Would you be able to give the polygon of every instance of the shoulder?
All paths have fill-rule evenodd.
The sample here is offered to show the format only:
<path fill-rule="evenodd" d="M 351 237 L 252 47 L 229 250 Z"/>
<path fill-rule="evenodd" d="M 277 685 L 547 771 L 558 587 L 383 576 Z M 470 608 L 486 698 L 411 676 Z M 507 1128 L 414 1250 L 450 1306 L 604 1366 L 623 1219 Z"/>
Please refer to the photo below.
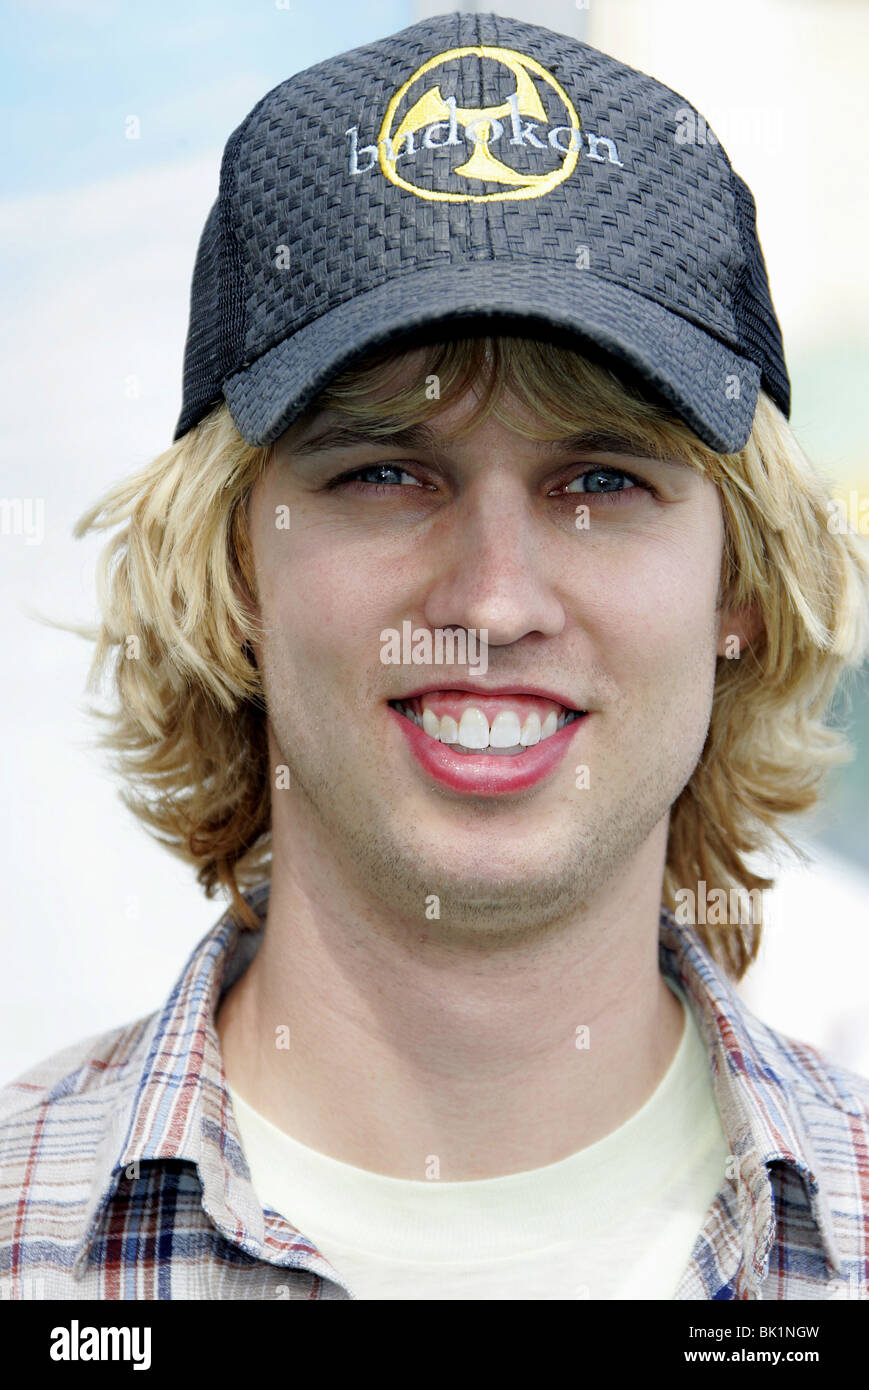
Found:
<path fill-rule="evenodd" d="M 108 1097 L 129 1077 L 131 1066 L 138 1066 L 141 1040 L 153 1015 L 121 1026 L 107 1032 L 87 1036 L 37 1062 L 0 1088 L 0 1134 L 5 1138 L 7 1130 L 52 1106 L 86 1097 L 92 1100 L 101 1096 Z"/>
<path fill-rule="evenodd" d="M 104 1033 L 86 1037 L 36 1063 L 0 1089 L 0 1246 L 28 1224 L 28 1216 L 56 1202 L 61 1185 L 70 1208 L 86 1205 L 99 1150 L 108 1130 L 133 1094 L 144 1063 L 150 1029 L 154 1014 Z"/>
<path fill-rule="evenodd" d="M 834 1109 L 864 1123 L 869 1123 L 869 1079 L 832 1059 L 824 1049 L 764 1025 L 766 1033 L 776 1052 L 776 1070 L 783 1084 L 791 1086 L 798 1094 L 802 1103 L 813 1109 Z"/>
<path fill-rule="evenodd" d="M 788 1278 L 801 1292 L 790 1292 L 789 1297 L 865 1298 L 869 1293 L 865 1263 L 865 1233 L 869 1219 L 869 1079 L 831 1059 L 823 1050 L 791 1036 L 768 1029 L 769 1045 L 764 1055 L 771 1060 L 771 1078 L 762 1092 L 768 1136 L 779 1152 L 774 1184 L 777 1236 L 782 1252 L 771 1276 L 770 1297 L 781 1297 L 782 1268 L 789 1268 Z M 806 1244 L 810 1213 L 824 1238 L 825 1254 L 834 1267 L 836 1277 L 819 1261 L 812 1275 L 812 1254 Z"/>
<path fill-rule="evenodd" d="M 824 1050 L 787 1034 L 766 1027 L 767 1043 L 761 1055 L 769 1073 L 755 1093 L 764 1109 L 769 1133 L 784 1140 L 783 1148 L 792 1149 L 807 1178 L 812 1173 L 831 1207 L 831 1220 L 840 1235 L 847 1231 L 847 1243 L 852 1244 L 856 1229 L 869 1219 L 869 1079 L 832 1059 Z"/>

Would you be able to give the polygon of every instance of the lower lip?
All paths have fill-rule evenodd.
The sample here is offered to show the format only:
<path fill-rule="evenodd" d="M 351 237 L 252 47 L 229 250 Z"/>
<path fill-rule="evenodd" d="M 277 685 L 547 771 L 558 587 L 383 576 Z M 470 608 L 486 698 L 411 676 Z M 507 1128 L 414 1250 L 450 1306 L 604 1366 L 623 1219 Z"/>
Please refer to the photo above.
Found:
<path fill-rule="evenodd" d="M 496 796 L 521 791 L 538 783 L 551 773 L 564 757 L 574 733 L 588 721 L 588 713 L 583 714 L 547 738 L 528 748 L 524 753 L 514 755 L 460 754 L 434 739 L 412 721 L 387 704 L 388 713 L 397 721 L 415 757 L 425 771 L 443 785 L 453 790 L 480 796 Z"/>

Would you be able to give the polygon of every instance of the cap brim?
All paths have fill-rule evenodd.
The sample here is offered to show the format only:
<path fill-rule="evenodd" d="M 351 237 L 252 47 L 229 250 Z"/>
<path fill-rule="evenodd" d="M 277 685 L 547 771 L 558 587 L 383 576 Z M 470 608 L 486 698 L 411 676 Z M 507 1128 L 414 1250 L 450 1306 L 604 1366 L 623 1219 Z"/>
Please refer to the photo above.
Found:
<path fill-rule="evenodd" d="M 579 269 L 568 271 L 552 265 L 523 266 L 479 262 L 457 266 L 445 265 L 411 272 L 390 280 L 327 311 L 226 381 L 222 392 L 241 436 L 252 445 L 271 444 L 309 407 L 325 386 L 360 354 L 422 329 L 430 339 L 432 326 L 446 320 L 473 320 L 477 330 L 489 319 L 531 337 L 548 328 L 576 338 L 577 352 L 586 341 L 636 371 L 712 451 L 738 453 L 749 439 L 760 385 L 760 368 L 707 331 L 643 295 Z"/>

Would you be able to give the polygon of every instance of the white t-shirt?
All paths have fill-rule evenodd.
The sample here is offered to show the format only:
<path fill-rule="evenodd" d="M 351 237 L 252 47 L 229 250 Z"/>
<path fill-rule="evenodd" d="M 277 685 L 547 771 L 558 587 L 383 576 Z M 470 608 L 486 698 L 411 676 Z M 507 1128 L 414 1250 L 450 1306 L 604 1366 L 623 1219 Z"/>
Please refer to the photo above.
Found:
<path fill-rule="evenodd" d="M 263 1205 L 279 1212 L 310 1240 L 360 1299 L 608 1299 L 672 1299 L 710 1206 L 724 1183 L 728 1150 L 713 1092 L 706 1050 L 682 991 L 667 980 L 683 1004 L 685 1027 L 675 1058 L 651 1098 L 617 1130 L 563 1160 L 532 1170 L 490 1179 L 453 1182 L 395 1179 L 340 1162 L 302 1144 L 258 1114 L 230 1087 L 231 1099 L 254 1188 Z"/>

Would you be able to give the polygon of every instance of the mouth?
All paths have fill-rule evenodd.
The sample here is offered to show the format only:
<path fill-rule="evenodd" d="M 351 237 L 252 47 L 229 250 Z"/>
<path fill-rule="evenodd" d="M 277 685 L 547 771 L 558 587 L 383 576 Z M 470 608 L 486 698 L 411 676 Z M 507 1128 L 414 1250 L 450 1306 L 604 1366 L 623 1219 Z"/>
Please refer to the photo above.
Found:
<path fill-rule="evenodd" d="M 556 700 L 527 695 L 479 696 L 460 690 L 444 690 L 387 702 L 397 713 L 412 723 L 434 742 L 461 756 L 523 757 L 540 744 L 558 734 L 563 728 L 587 715 L 588 711 L 567 706 Z"/>
<path fill-rule="evenodd" d="M 453 794 L 488 798 L 526 793 L 553 774 L 576 738 L 584 739 L 582 732 L 590 719 L 589 711 L 566 705 L 555 695 L 539 690 L 501 690 L 496 693 L 467 686 L 450 689 L 428 689 L 388 702 L 389 713 L 411 756 L 428 781 Z"/>

